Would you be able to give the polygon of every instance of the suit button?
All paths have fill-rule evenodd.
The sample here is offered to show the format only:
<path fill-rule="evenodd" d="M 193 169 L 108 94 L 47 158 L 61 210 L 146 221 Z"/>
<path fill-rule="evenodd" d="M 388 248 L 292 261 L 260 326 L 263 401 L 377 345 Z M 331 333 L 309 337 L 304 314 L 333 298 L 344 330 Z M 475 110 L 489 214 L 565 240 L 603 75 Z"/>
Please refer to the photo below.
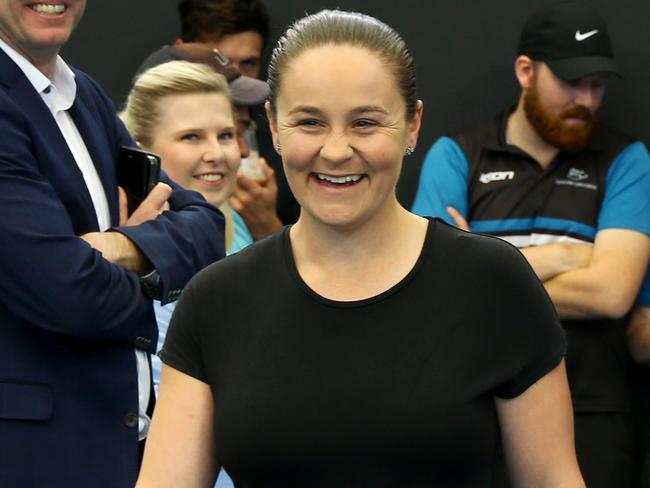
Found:
<path fill-rule="evenodd" d="M 138 424 L 138 415 L 134 413 L 127 413 L 124 418 L 124 422 L 126 426 L 132 428 L 137 426 Z"/>
<path fill-rule="evenodd" d="M 148 348 L 152 340 L 141 336 L 138 336 L 134 341 L 134 343 L 137 348 L 144 349 Z"/>

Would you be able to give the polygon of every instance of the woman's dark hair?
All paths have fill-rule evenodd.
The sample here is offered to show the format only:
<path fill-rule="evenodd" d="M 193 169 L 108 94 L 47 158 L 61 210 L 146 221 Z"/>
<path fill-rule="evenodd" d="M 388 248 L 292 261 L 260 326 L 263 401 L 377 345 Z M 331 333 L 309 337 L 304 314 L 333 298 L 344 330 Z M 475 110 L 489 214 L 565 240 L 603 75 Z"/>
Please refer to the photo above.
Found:
<path fill-rule="evenodd" d="M 307 16 L 295 22 L 279 40 L 272 54 L 268 70 L 268 82 L 270 86 L 269 100 L 273 114 L 276 114 L 276 102 L 282 79 L 282 73 L 294 59 L 307 50 L 326 45 L 347 45 L 364 48 L 375 54 L 383 61 L 393 74 L 406 106 L 406 115 L 409 120 L 415 115 L 417 104 L 415 70 L 413 56 L 403 40 L 395 30 L 373 17 L 359 13 L 336 10 L 323 10 L 315 14 Z"/>

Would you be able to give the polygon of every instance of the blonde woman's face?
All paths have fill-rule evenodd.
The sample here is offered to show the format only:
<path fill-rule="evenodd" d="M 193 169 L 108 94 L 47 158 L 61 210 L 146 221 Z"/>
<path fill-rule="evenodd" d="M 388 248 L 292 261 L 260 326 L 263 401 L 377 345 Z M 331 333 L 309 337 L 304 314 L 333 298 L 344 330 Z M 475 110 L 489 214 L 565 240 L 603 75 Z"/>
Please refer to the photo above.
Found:
<path fill-rule="evenodd" d="M 162 98 L 158 103 L 159 122 L 152 132 L 152 145 L 148 149 L 160 155 L 163 169 L 170 178 L 185 188 L 200 192 L 209 203 L 218 206 L 228 198 L 234 189 L 238 169 L 240 162 L 240 152 L 237 140 L 236 126 L 229 100 L 223 94 L 205 93 L 174 95 Z"/>

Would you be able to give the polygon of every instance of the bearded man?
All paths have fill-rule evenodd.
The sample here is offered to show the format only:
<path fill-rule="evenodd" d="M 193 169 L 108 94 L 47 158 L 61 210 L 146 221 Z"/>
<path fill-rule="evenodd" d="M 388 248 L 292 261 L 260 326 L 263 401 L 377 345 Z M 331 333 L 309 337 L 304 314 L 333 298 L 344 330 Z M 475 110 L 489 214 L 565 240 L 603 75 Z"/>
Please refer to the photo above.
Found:
<path fill-rule="evenodd" d="M 413 208 L 415 214 L 437 216 L 472 231 L 496 235 L 519 247 L 545 286 L 563 322 L 568 339 L 567 372 L 573 398 L 577 454 L 587 487 L 632 487 L 634 442 L 628 419 L 629 408 L 625 338 L 626 316 L 637 296 L 650 252 L 650 158 L 644 144 L 597 123 L 597 113 L 604 95 L 606 78 L 618 75 L 605 22 L 588 4 L 562 0 L 538 10 L 527 19 L 521 35 L 514 71 L 522 90 L 518 104 L 492 121 L 450 137 L 442 137 L 432 147 L 424 163 Z"/>

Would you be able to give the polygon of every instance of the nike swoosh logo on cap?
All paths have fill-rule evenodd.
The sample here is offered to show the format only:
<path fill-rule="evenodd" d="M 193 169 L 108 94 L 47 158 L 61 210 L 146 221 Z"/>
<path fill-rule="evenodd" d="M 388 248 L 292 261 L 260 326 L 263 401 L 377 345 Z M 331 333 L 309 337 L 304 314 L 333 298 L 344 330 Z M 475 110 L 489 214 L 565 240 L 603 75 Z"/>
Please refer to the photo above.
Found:
<path fill-rule="evenodd" d="M 575 39 L 579 42 L 580 42 L 598 33 L 600 31 L 597 29 L 588 32 L 582 33 L 578 30 L 575 34 Z"/>

